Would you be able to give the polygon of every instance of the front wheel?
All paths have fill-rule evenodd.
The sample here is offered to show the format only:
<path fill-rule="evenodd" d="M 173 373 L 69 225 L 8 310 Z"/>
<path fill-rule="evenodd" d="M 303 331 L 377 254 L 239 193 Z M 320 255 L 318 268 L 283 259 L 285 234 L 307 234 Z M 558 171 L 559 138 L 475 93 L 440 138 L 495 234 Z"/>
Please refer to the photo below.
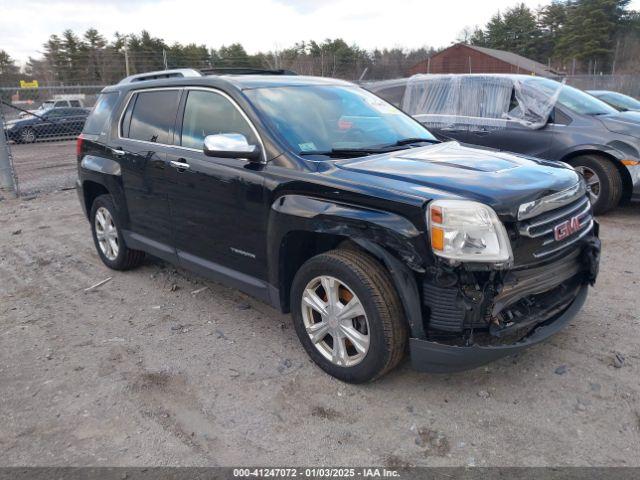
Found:
<path fill-rule="evenodd" d="M 35 130 L 31 128 L 25 128 L 20 131 L 19 136 L 19 143 L 33 143 L 36 141 L 37 137 Z"/>
<path fill-rule="evenodd" d="M 407 330 L 399 297 L 386 269 L 369 255 L 354 250 L 336 250 L 310 258 L 300 269 L 294 279 L 291 292 L 291 310 L 297 335 L 312 360 L 327 373 L 345 382 L 356 383 L 371 381 L 383 375 L 397 365 L 403 357 L 407 338 Z"/>
<path fill-rule="evenodd" d="M 616 166 L 608 159 L 593 155 L 582 155 L 573 159 L 570 163 L 578 172 L 582 174 L 585 180 L 589 197 L 595 214 L 601 214 L 605 213 L 619 204 L 623 191 L 622 178 Z"/>

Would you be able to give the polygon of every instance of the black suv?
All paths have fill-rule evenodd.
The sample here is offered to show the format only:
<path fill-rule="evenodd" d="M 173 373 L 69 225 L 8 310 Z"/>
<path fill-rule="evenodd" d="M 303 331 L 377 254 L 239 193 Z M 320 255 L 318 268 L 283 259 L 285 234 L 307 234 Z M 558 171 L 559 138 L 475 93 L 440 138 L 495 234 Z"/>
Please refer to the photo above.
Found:
<path fill-rule="evenodd" d="M 451 371 L 474 367 L 539 342 L 562 328 L 580 309 L 597 274 L 599 254 L 598 230 L 581 177 L 570 167 L 508 154 L 484 151 L 436 140 L 424 126 L 373 94 L 345 81 L 298 76 L 254 75 L 201 76 L 198 72 L 170 72 L 131 77 L 103 90 L 78 142 L 78 195 L 89 219 L 97 252 L 107 267 L 124 271 L 141 263 L 145 252 L 240 289 L 292 315 L 296 331 L 309 356 L 326 372 L 346 382 L 364 382 L 379 377 L 402 361 L 408 343 L 413 366 L 423 371 Z"/>

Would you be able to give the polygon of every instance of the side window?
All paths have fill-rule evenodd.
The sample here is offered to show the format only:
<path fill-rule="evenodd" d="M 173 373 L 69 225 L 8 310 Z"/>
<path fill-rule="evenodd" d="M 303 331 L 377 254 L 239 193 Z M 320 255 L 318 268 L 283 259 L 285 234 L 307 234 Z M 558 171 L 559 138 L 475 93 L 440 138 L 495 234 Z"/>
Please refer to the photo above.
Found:
<path fill-rule="evenodd" d="M 571 123 L 572 119 L 567 115 L 563 112 L 557 108 L 553 108 L 550 114 L 550 123 L 561 125 L 568 125 Z"/>
<path fill-rule="evenodd" d="M 244 135 L 250 143 L 255 143 L 257 140 L 250 126 L 238 109 L 225 97 L 217 93 L 197 90 L 193 90 L 188 93 L 183 119 L 181 139 L 181 146 L 202 150 L 204 139 L 207 135 L 226 133 L 239 133 Z"/>
<path fill-rule="evenodd" d="M 110 118 L 119 96 L 118 92 L 101 93 L 86 122 L 83 131 L 89 134 L 101 134 L 106 129 Z"/>
<path fill-rule="evenodd" d="M 70 102 L 70 106 L 73 107 L 81 107 L 80 101 L 78 100 L 71 100 Z"/>
<path fill-rule="evenodd" d="M 66 107 L 68 106 L 68 102 L 66 101 L 57 101 L 56 103 L 55 101 L 54 107 Z"/>
<path fill-rule="evenodd" d="M 132 107 L 129 124 L 123 123 L 122 134 L 128 138 L 150 142 L 166 144 L 170 143 L 169 134 L 174 124 L 178 106 L 180 92 L 176 90 L 161 90 L 155 91 L 139 92 L 130 103 Z"/>

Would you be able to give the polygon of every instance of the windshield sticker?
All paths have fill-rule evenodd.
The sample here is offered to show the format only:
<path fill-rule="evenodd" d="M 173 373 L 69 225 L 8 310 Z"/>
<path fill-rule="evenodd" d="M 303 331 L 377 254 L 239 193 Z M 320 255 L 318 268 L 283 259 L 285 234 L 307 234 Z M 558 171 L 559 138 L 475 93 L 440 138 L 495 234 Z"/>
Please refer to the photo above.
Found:
<path fill-rule="evenodd" d="M 397 115 L 402 113 L 400 111 L 390 104 L 378 98 L 374 97 L 366 97 L 366 102 L 373 108 L 377 111 L 383 114 L 388 114 Z"/>
<path fill-rule="evenodd" d="M 316 148 L 315 144 L 311 142 L 306 142 L 308 143 L 303 143 L 299 144 L 299 148 L 304 152 L 308 151 L 312 151 L 316 150 Z"/>

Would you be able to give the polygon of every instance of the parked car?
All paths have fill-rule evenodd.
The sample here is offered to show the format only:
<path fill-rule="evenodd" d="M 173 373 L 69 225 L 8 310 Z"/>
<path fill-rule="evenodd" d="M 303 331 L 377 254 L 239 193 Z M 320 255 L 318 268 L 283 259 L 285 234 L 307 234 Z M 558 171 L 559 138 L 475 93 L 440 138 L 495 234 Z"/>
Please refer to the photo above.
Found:
<path fill-rule="evenodd" d="M 44 101 L 37 109 L 32 110 L 24 111 L 19 114 L 19 118 L 25 118 L 30 116 L 34 114 L 41 114 L 50 109 L 55 108 L 85 108 L 84 100 L 80 98 L 66 98 L 64 99 L 53 99 Z M 80 95 L 83 97 L 85 95 Z"/>
<path fill-rule="evenodd" d="M 453 371 L 474 367 L 538 343 L 564 327 L 578 313 L 597 274 L 600 244 L 584 181 L 576 171 L 563 164 L 463 146 L 456 142 L 439 142 L 424 126 L 373 94 L 345 81 L 299 76 L 212 76 L 168 71 L 135 76 L 103 90 L 78 142 L 78 196 L 90 223 L 96 251 L 107 267 L 121 271 L 138 266 L 148 253 L 244 291 L 292 315 L 296 332 L 307 353 L 324 371 L 346 382 L 370 382 L 401 362 L 407 342 L 414 367 L 429 371 Z"/>
<path fill-rule="evenodd" d="M 18 143 L 32 143 L 40 139 L 53 139 L 65 137 L 75 137 L 82 132 L 83 127 L 89 113 L 89 109 L 79 108 L 53 108 L 33 116 L 6 122 L 5 129 L 8 138 Z"/>
<path fill-rule="evenodd" d="M 577 89 L 546 78 L 521 75 L 471 74 L 467 75 L 419 75 L 406 79 L 367 84 L 368 89 L 399 106 L 420 121 L 441 138 L 450 138 L 465 143 L 507 151 L 570 164 L 585 177 L 590 197 L 596 213 L 604 213 L 616 206 L 621 199 L 640 198 L 640 114 L 628 112 L 620 113 L 609 105 Z"/>
<path fill-rule="evenodd" d="M 640 101 L 630 96 L 616 92 L 603 90 L 589 90 L 586 92 L 603 101 L 621 112 L 630 111 L 640 112 Z"/>

